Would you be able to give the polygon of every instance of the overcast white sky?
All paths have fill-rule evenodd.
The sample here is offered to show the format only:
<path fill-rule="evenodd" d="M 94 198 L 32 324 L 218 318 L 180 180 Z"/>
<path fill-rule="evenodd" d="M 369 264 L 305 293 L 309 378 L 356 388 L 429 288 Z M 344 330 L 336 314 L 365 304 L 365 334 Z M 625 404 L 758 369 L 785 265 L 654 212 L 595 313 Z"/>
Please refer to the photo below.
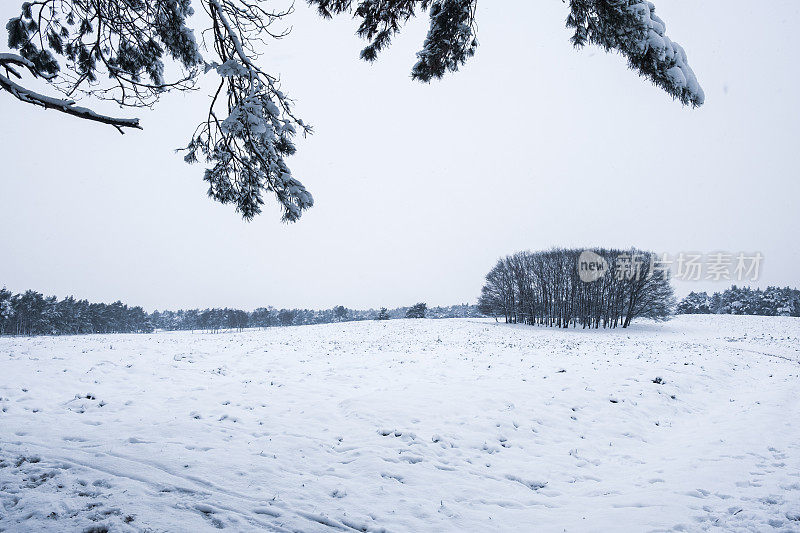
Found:
<path fill-rule="evenodd" d="M 121 300 L 153 309 L 219 306 L 254 307 L 392 307 L 422 301 L 435 305 L 476 301 L 485 274 L 500 256 L 524 249 L 545 249 L 554 246 L 634 246 L 665 252 L 759 251 L 765 256 L 759 286 L 800 284 L 798 150 L 800 112 L 797 27 L 800 5 L 796 0 L 762 2 L 659 0 L 656 11 L 667 23 L 667 35 L 683 45 L 707 96 L 704 108 L 686 109 L 626 68 L 623 58 L 592 48 L 573 51 L 564 24 L 568 9 L 561 1 L 478 3 L 479 51 L 462 71 L 428 86 L 411 81 L 408 75 L 427 28 L 427 17 L 413 23 L 374 66 L 360 62 L 353 20 L 323 21 L 299 1 L 290 38 L 270 45 L 261 62 L 281 77 L 301 116 L 317 128 L 289 161 L 294 173 L 313 193 L 316 204 L 296 225 L 281 225 L 277 208 L 270 207 L 252 223 L 245 223 L 230 208 L 207 200 L 201 165 L 188 166 L 172 150 L 185 144 L 204 115 L 208 91 L 166 97 L 155 112 L 139 112 L 145 130 L 120 136 L 113 129 L 26 106 L 0 92 L 0 282 L 15 292 L 30 288 L 61 297 L 70 294 L 95 301 Z M 728 283 L 680 283 L 678 293 L 727 287 Z M 0 19 L 14 16 L 17 2 L 3 2 Z"/>

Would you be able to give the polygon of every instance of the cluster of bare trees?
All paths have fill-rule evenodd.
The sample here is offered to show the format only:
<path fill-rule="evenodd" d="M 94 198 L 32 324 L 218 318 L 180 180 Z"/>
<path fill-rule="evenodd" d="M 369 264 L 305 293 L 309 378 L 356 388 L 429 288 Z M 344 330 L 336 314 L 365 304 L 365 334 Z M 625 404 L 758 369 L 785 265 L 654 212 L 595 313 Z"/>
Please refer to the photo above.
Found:
<path fill-rule="evenodd" d="M 505 318 L 506 322 L 561 327 L 627 327 L 634 318 L 643 317 L 664 321 L 672 314 L 675 301 L 669 278 L 669 271 L 654 253 L 637 250 L 596 250 L 554 249 L 541 252 L 520 252 L 501 259 L 487 275 L 479 302 L 479 310 L 486 315 Z"/>

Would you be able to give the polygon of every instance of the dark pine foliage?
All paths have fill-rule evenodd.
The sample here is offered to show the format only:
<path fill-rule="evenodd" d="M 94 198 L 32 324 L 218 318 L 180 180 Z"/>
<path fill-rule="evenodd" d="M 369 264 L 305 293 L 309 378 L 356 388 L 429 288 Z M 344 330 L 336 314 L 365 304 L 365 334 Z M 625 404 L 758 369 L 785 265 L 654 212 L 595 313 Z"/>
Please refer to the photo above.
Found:
<path fill-rule="evenodd" d="M 406 313 L 406 318 L 411 318 L 420 319 L 426 317 L 427 309 L 427 304 L 420 302 L 410 307 Z"/>
<path fill-rule="evenodd" d="M 627 60 L 630 68 L 648 79 L 685 105 L 698 106 L 704 103 L 704 95 L 689 65 L 684 50 L 665 36 L 666 27 L 663 21 L 655 15 L 655 7 L 647 0 L 570 0 L 566 26 L 574 30 L 571 42 L 577 47 L 594 44 L 608 51 L 619 51 Z M 381 50 L 385 49 L 407 21 L 421 12 L 428 10 L 430 21 L 429 30 L 412 71 L 412 78 L 426 82 L 457 70 L 475 53 L 478 45 L 476 33 L 476 0 L 307 0 L 324 17 L 329 18 L 336 14 L 349 13 L 361 21 L 356 34 L 369 42 L 360 55 L 366 61 L 374 61 Z"/>
<path fill-rule="evenodd" d="M 11 68 L 12 77 L 22 77 L 13 67 L 25 67 L 68 97 L 60 100 L 37 94 L 0 73 L 0 90 L 6 90 L 24 102 L 112 125 L 122 132 L 124 128 L 140 128 L 138 120 L 100 116 L 89 109 L 77 107 L 71 98 L 78 94 L 115 102 L 124 108 L 152 107 L 167 90 L 192 90 L 200 74 L 214 71 L 220 78 L 207 111 L 184 150 L 186 163 L 202 162 L 208 165 L 203 177 L 208 184 L 208 195 L 214 200 L 231 205 L 248 221 L 261 212 L 265 194 L 272 193 L 283 209 L 283 221 L 295 221 L 314 203 L 311 195 L 292 175 L 285 158 L 295 153 L 294 135 L 311 133 L 311 128 L 293 114 L 291 100 L 281 91 L 277 78 L 256 66 L 257 48 L 265 37 L 281 38 L 284 34 L 269 26 L 292 11 L 272 12 L 248 0 L 104 0 L 85 2 L 76 0 L 43 0 L 23 3 L 20 15 L 7 22 L 10 48 L 18 50 L 19 56 L 0 57 L 0 67 Z M 204 34 L 212 56 L 204 58 L 188 21 L 198 4 L 207 12 L 211 26 Z"/>

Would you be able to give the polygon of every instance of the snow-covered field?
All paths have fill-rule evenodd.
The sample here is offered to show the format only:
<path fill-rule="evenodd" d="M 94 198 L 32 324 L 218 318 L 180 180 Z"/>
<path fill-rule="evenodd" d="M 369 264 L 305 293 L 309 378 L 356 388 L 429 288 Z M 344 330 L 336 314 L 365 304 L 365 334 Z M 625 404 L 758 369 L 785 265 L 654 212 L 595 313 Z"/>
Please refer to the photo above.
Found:
<path fill-rule="evenodd" d="M 0 531 L 200 531 L 221 528 L 237 531 L 666 531 L 800 531 L 800 319 L 686 315 L 663 325 L 644 324 L 612 331 L 557 330 L 473 320 L 407 320 L 351 323 L 214 334 L 196 333 L 0 339 Z"/>

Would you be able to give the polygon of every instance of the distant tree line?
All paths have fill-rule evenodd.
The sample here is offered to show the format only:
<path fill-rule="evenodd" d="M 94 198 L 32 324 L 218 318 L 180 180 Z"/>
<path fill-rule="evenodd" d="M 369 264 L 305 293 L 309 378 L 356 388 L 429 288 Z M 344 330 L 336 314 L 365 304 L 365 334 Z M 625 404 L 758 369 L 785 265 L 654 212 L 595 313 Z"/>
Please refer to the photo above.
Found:
<path fill-rule="evenodd" d="M 583 250 L 555 249 L 548 251 L 536 252 L 524 251 L 500 259 L 486 276 L 478 306 L 480 311 L 487 316 L 503 317 L 506 322 L 557 327 L 577 327 L 590 328 L 628 326 L 634 318 L 643 317 L 665 321 L 673 313 L 675 301 L 667 269 L 660 268 L 655 253 L 638 250 L 593 250 L 591 254 L 606 271 L 600 270 L 596 279 L 588 281 L 581 278 L 580 271 Z"/>
<path fill-rule="evenodd" d="M 340 305 L 326 310 L 259 308 L 251 312 L 238 309 L 222 308 L 155 311 L 149 314 L 140 306 L 131 307 L 118 301 L 111 304 L 91 303 L 87 300 L 78 300 L 71 296 L 59 300 L 54 296 L 47 296 L 32 290 L 19 294 L 13 294 L 3 287 L 0 291 L 0 335 L 62 335 L 100 333 L 145 333 L 157 330 L 215 331 L 259 327 L 272 327 L 319 324 L 350 321 L 406 318 L 410 309 L 414 315 L 418 314 L 418 306 L 423 306 L 422 317 L 426 317 L 425 304 L 388 310 L 352 310 Z M 427 318 L 458 318 L 482 316 L 475 305 L 464 304 L 445 307 L 427 308 Z"/>
<path fill-rule="evenodd" d="M 725 314 L 775 316 L 800 316 L 800 290 L 787 287 L 783 288 L 769 286 L 764 290 L 747 287 L 739 287 L 735 285 L 722 292 L 715 292 L 710 296 L 705 292 L 691 292 L 677 305 L 677 314 Z"/>

